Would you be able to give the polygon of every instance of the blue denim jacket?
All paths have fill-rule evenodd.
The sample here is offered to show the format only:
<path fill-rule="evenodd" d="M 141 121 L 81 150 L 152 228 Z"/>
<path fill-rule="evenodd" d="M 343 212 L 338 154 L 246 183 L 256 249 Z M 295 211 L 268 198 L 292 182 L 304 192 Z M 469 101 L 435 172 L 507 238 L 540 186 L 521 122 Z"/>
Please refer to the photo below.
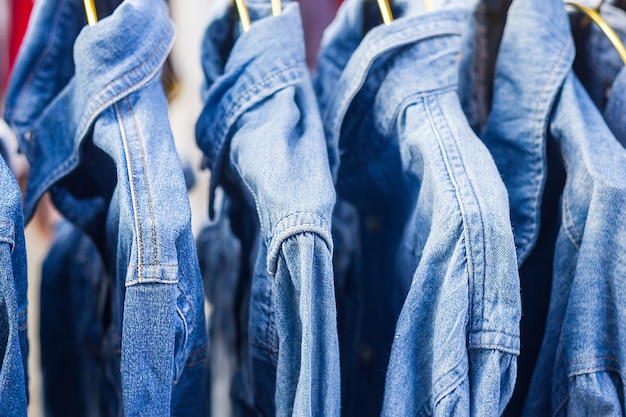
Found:
<path fill-rule="evenodd" d="M 326 34 L 319 60 L 318 89 L 338 195 L 354 205 L 360 213 L 361 263 L 355 298 L 361 297 L 360 312 L 351 335 L 340 335 L 340 340 L 357 339 L 356 346 L 342 350 L 344 415 L 375 415 L 380 408 L 385 372 L 383 415 L 500 415 L 514 386 L 519 340 L 520 300 L 516 258 L 505 188 L 489 153 L 472 131 L 463 114 L 456 91 L 459 67 L 457 61 L 468 16 L 466 8 L 445 8 L 421 15 L 420 2 L 395 2 L 395 21 L 389 26 L 379 25 L 380 16 L 375 4 L 348 0 Z M 359 346 L 370 348 L 366 358 Z M 344 302 L 355 302 L 339 298 L 339 309 Z"/>
<path fill-rule="evenodd" d="M 576 54 L 573 65 L 574 71 L 593 101 L 602 112 L 604 110 L 612 93 L 612 84 L 620 71 L 624 67 L 624 63 L 620 58 L 614 47 L 598 25 L 590 22 L 586 15 L 572 8 L 569 14 L 571 27 L 576 49 Z M 608 23 L 622 41 L 626 40 L 626 12 L 608 2 L 604 2 L 600 10 L 601 17 Z"/>
<path fill-rule="evenodd" d="M 242 245 L 232 230 L 229 214 L 230 203 L 224 193 L 219 190 L 219 195 L 215 200 L 216 209 L 215 217 L 199 233 L 196 240 L 200 268 L 202 275 L 206 298 L 212 307 L 208 325 L 209 343 L 209 357 L 205 366 L 205 415 L 211 415 L 212 396 L 223 396 L 218 401 L 217 408 L 222 407 L 223 412 L 231 415 L 228 400 L 218 387 L 231 387 L 234 374 L 237 368 L 237 354 L 241 349 L 242 338 L 239 333 L 239 305 L 246 290 L 247 281 L 238 279 L 241 275 L 240 267 L 242 259 Z"/>
<path fill-rule="evenodd" d="M 514 0 L 509 12 L 496 64 L 492 109 L 482 138 L 492 153 L 509 192 L 513 226 L 521 263 L 542 267 L 527 254 L 547 240 L 542 232 L 553 225 L 544 223 L 545 206 L 550 208 L 556 221 L 558 234 L 550 239 L 555 262 L 537 279 L 553 279 L 546 330 L 523 413 L 529 416 L 582 415 L 620 415 L 624 407 L 623 379 L 626 356 L 624 333 L 626 329 L 626 300 L 622 282 L 626 265 L 626 223 L 623 219 L 626 214 L 626 152 L 615 139 L 604 122 L 600 113 L 572 71 L 575 50 L 565 9 L 561 0 Z M 560 172 L 567 178 L 564 183 L 551 183 L 550 176 Z M 554 205 L 549 200 L 561 201 Z"/>
<path fill-rule="evenodd" d="M 606 123 L 622 146 L 626 147 L 626 114 L 623 112 L 626 107 L 626 70 L 624 66 L 620 71 L 616 78 L 612 81 L 611 92 L 603 113 Z"/>
<path fill-rule="evenodd" d="M 27 282 L 26 259 L 21 200 L 21 195 L 16 180 L 4 160 L 0 157 L 0 348 L 0 415 L 10 417 L 25 417 L 27 413 L 27 386 L 28 382 L 27 371 L 28 343 L 27 338 Z"/>
<path fill-rule="evenodd" d="M 234 389 L 243 393 L 238 399 L 236 414 L 335 416 L 339 414 L 340 396 L 339 355 L 332 264 L 331 218 L 335 197 L 322 126 L 305 62 L 304 43 L 298 4 L 283 2 L 282 16 L 272 16 L 269 1 L 247 1 L 253 23 L 249 32 L 237 36 L 232 27 L 237 24 L 237 17 L 228 0 L 217 2 L 215 15 L 206 33 L 203 45 L 203 63 L 205 75 L 204 99 L 205 105 L 196 128 L 197 142 L 210 165 L 212 194 L 216 184 L 223 184 L 232 203 L 248 207 L 247 212 L 256 213 L 255 226 L 256 248 L 242 250 L 243 260 L 253 257 L 247 335 L 247 345 Z"/>
<path fill-rule="evenodd" d="M 53 243 L 41 269 L 40 316 L 39 320 L 44 409 L 46 417 L 63 416 L 117 416 L 119 403 L 119 362 L 116 351 L 120 344 L 110 349 L 109 334 L 107 325 L 110 321 L 108 301 L 111 297 L 111 282 L 105 271 L 104 264 L 97 248 L 88 236 L 64 219 L 57 225 Z M 118 369 L 117 373 L 111 370 Z"/>
<path fill-rule="evenodd" d="M 107 269 L 114 278 L 113 325 L 121 342 L 121 395 L 125 416 L 198 415 L 201 408 L 203 359 L 206 349 L 202 286 L 191 228 L 189 204 L 181 164 L 176 153 L 167 117 L 167 103 L 159 81 L 161 68 L 173 41 L 174 32 L 164 1 L 126 0 L 108 17 L 102 18 L 96 25 L 84 27 L 84 5 L 80 0 L 44 1 L 36 3 L 29 29 L 15 68 L 7 99 L 6 119 L 18 133 L 21 146 L 31 165 L 25 196 L 25 218 L 29 220 L 40 197 L 47 189 L 60 212 L 91 237 L 103 256 Z"/>
<path fill-rule="evenodd" d="M 626 103 L 626 70 L 624 70 L 624 63 L 616 52 L 615 48 L 596 24 L 585 25 L 584 15 L 576 12 L 571 15 L 573 33 L 577 51 L 573 66 L 574 70 L 594 102 L 603 113 L 606 123 L 621 144 L 626 146 L 626 116 L 624 110 Z M 608 3 L 604 3 L 601 9 L 601 16 L 612 28 L 623 42 L 626 41 L 626 12 Z"/>

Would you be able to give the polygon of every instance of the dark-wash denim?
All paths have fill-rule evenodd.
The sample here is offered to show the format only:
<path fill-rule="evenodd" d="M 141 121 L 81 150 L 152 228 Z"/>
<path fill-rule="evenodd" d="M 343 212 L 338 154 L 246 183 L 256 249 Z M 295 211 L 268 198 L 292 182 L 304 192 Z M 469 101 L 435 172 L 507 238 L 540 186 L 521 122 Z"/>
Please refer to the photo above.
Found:
<path fill-rule="evenodd" d="M 339 198 L 352 204 L 359 212 L 360 262 L 352 289 L 338 288 L 338 310 L 344 302 L 358 306 L 357 315 L 339 318 L 340 338 L 342 366 L 343 415 L 351 416 L 379 415 L 408 415 L 500 415 L 513 389 L 519 345 L 520 298 L 516 258 L 506 192 L 491 156 L 471 129 L 463 113 L 457 93 L 458 59 L 469 10 L 449 5 L 424 14 L 422 2 L 394 2 L 394 23 L 383 27 L 376 3 L 350 0 L 343 4 L 333 25 L 326 32 L 318 62 L 317 89 Z"/>
<path fill-rule="evenodd" d="M 119 373 L 110 373 L 111 369 L 119 369 L 119 337 L 115 347 L 106 345 L 103 341 L 109 339 L 105 332 L 109 329 L 111 321 L 110 313 L 111 281 L 107 275 L 100 253 L 89 237 L 67 221 L 63 220 L 56 226 L 53 243 L 42 265 L 40 303 L 40 335 L 44 409 L 46 416 L 114 416 L 118 414 L 119 395 L 116 390 L 120 387 Z"/>
<path fill-rule="evenodd" d="M 0 158 L 0 361 L 0 415 L 10 417 L 23 417 L 27 415 L 28 382 L 27 365 L 28 353 L 27 330 L 27 270 L 21 195 L 17 182 L 4 159 Z"/>
<path fill-rule="evenodd" d="M 180 161 L 176 153 L 167 115 L 167 102 L 159 80 L 161 69 L 172 44 L 174 31 L 164 1 L 126 0 L 109 16 L 100 8 L 101 19 L 95 26 L 85 26 L 84 5 L 80 0 L 42 1 L 35 5 L 30 25 L 11 80 L 7 98 L 6 119 L 17 132 L 21 147 L 30 163 L 24 206 L 25 218 L 29 220 L 39 199 L 49 189 L 55 205 L 64 216 L 92 239 L 102 256 L 106 270 L 112 276 L 111 333 L 103 342 L 114 346 L 120 338 L 119 368 L 108 371 L 121 374 L 121 387 L 116 390 L 122 403 L 110 405 L 119 415 L 138 416 L 198 415 L 201 411 L 203 362 L 207 350 L 202 285 L 191 227 L 191 213 Z"/>
<path fill-rule="evenodd" d="M 202 54 L 205 79 L 203 94 L 205 106 L 196 127 L 197 143 L 204 153 L 211 170 L 211 196 L 217 183 L 223 185 L 231 204 L 230 224 L 242 245 L 242 271 L 248 271 L 247 281 L 249 298 L 242 294 L 237 308 L 246 330 L 236 335 L 243 338 L 232 388 L 236 415 L 319 416 L 338 416 L 340 411 L 340 377 L 332 262 L 331 218 L 335 197 L 322 126 L 306 64 L 301 20 L 298 4 L 284 1 L 281 16 L 272 16 L 269 1 L 247 1 L 253 23 L 248 33 L 237 34 L 238 18 L 231 3 L 225 0 L 215 3 L 215 13 L 205 35 Z"/>
<path fill-rule="evenodd" d="M 572 34 L 563 2 L 559 0 L 514 0 L 509 10 L 497 58 L 491 110 L 481 137 L 493 156 L 509 193 L 512 221 L 521 269 L 528 271 L 520 279 L 532 279 L 539 286 L 552 282 L 545 332 L 523 411 L 523 415 L 534 416 L 622 415 L 624 408 L 624 389 L 622 377 L 625 373 L 626 294 L 623 290 L 623 279 L 626 268 L 626 224 L 624 220 L 626 213 L 626 152 L 611 133 L 598 109 L 572 70 L 575 52 Z M 524 303 L 524 314 L 532 314 L 533 305 Z"/>
<path fill-rule="evenodd" d="M 208 323 L 209 345 L 209 357 L 205 366 L 205 415 L 211 415 L 212 395 L 224 395 L 217 387 L 224 386 L 230 387 L 237 367 L 237 353 L 240 348 L 238 304 L 240 295 L 246 291 L 239 283 L 242 245 L 232 230 L 229 214 L 230 203 L 222 190 L 218 188 L 219 195 L 215 200 L 215 216 L 199 233 L 196 240 L 200 268 L 202 275 L 206 298 L 212 307 Z M 218 399 L 216 407 L 228 407 L 227 398 Z M 215 394 L 212 393 L 215 386 Z"/>
<path fill-rule="evenodd" d="M 589 24 L 584 15 L 578 12 L 572 12 L 570 18 L 576 46 L 576 56 L 573 66 L 575 72 L 598 108 L 602 111 L 607 125 L 620 143 L 626 147 L 626 114 L 624 110 L 626 103 L 626 74 L 625 65 L 612 44 L 607 37 L 596 24 Z M 600 10 L 602 18 L 608 23 L 622 41 L 626 42 L 626 11 L 619 8 L 609 3 L 604 3 Z"/>

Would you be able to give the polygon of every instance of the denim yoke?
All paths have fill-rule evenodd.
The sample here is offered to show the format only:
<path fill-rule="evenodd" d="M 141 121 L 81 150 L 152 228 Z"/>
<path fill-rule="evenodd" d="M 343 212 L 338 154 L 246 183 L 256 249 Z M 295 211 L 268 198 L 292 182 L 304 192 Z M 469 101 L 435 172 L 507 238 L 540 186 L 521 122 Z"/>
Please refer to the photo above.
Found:
<path fill-rule="evenodd" d="M 547 150 L 552 142 L 558 149 L 567 177 L 564 187 L 560 190 L 559 229 L 555 244 L 552 291 L 545 334 L 523 413 L 529 416 L 591 415 L 620 415 L 624 409 L 625 333 L 626 329 L 624 280 L 626 264 L 626 224 L 623 220 L 626 213 L 626 153 L 610 132 L 597 109 L 571 69 L 575 53 L 569 25 L 563 3 L 559 0 L 515 0 L 510 8 L 497 60 L 492 110 L 484 134 L 484 141 L 494 157 L 509 192 L 516 243 L 522 254 L 527 253 L 536 245 L 539 232 L 541 207 L 547 198 L 543 192 L 548 169 Z"/>
<path fill-rule="evenodd" d="M 0 375 L 0 414 L 4 416 L 27 416 L 27 359 L 28 355 L 27 330 L 27 282 L 26 259 L 21 200 L 21 195 L 16 180 L 4 160 L 0 157 L 0 208 L 0 356 L 1 360 Z"/>
<path fill-rule="evenodd" d="M 339 414 L 340 391 L 339 360 L 332 264 L 331 216 L 335 200 L 322 126 L 305 62 L 303 36 L 297 3 L 283 3 L 284 9 L 280 16 L 272 17 L 269 2 L 247 2 L 253 23 L 250 31 L 233 40 L 233 11 L 227 0 L 217 4 L 216 15 L 207 31 L 203 46 L 203 62 L 205 74 L 205 106 L 196 127 L 197 142 L 211 167 L 211 196 L 218 183 L 223 184 L 232 202 L 249 205 L 258 215 L 258 250 L 252 275 L 248 328 L 249 350 L 242 366 L 248 369 L 254 398 L 248 398 L 236 407 L 249 407 L 248 413 L 258 415 L 308 415 L 331 416 Z M 245 411 L 237 409 L 238 416 Z"/>
<path fill-rule="evenodd" d="M 89 235 L 96 242 L 115 281 L 120 301 L 115 318 L 121 343 L 121 394 L 125 416 L 199 415 L 202 392 L 201 380 L 206 341 L 202 288 L 190 222 L 190 209 L 181 167 L 167 120 L 167 103 L 159 81 L 160 70 L 172 43 L 174 32 L 164 1 L 126 0 L 112 14 L 93 26 L 84 27 L 84 6 L 79 0 L 47 1 L 37 2 L 8 93 L 6 118 L 19 135 L 20 144 L 31 165 L 25 196 L 25 219 L 29 220 L 39 199 L 45 191 L 50 190 L 54 203 L 64 216 Z"/>
<path fill-rule="evenodd" d="M 467 9 L 451 8 L 417 16 L 402 2 L 395 2 L 394 24 L 374 28 L 360 41 L 363 26 L 368 27 L 362 1 L 347 1 L 332 28 L 327 32 L 319 62 L 318 88 L 331 155 L 341 156 L 333 164 L 338 195 L 356 206 L 363 220 L 361 227 L 363 251 L 360 284 L 378 288 L 362 301 L 373 306 L 358 319 L 364 341 L 385 335 L 380 344 L 392 343 L 384 392 L 382 415 L 500 415 L 514 386 L 519 340 L 520 300 L 516 258 L 505 189 L 492 158 L 467 123 L 456 92 L 461 35 L 468 18 Z M 362 402 L 377 377 L 357 368 L 365 380 L 354 379 L 342 387 L 348 390 L 345 415 L 372 415 L 372 401 L 365 406 L 353 402 L 355 395 Z M 386 308 L 402 308 L 397 321 L 370 323 L 376 314 L 389 316 Z M 351 367 L 355 352 L 347 352 L 341 363 Z M 381 240 L 385 248 L 369 253 Z M 395 329 L 395 335 L 384 334 L 385 327 Z M 354 370 L 349 367 L 343 374 L 347 379 Z M 384 366 L 384 356 L 374 366 Z"/>

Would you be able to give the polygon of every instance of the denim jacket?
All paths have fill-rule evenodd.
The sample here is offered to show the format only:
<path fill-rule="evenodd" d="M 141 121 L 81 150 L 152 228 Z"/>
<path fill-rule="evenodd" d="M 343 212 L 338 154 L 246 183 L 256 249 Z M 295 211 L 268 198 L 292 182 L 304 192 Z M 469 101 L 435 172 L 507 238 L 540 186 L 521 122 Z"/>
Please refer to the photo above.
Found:
<path fill-rule="evenodd" d="M 340 378 L 332 263 L 331 217 L 335 196 L 321 122 L 305 61 L 304 44 L 298 4 L 284 2 L 281 16 L 272 16 L 269 1 L 247 1 L 253 23 L 249 32 L 237 36 L 234 27 L 239 20 L 229 1 L 217 2 L 215 16 L 207 30 L 203 45 L 203 62 L 205 77 L 204 97 L 205 105 L 196 128 L 197 143 L 204 153 L 211 170 L 211 195 L 217 183 L 223 185 L 232 204 L 246 207 L 247 212 L 255 213 L 253 236 L 256 240 L 255 248 L 242 248 L 242 259 L 252 259 L 247 335 L 247 340 L 233 390 L 240 395 L 235 398 L 236 415 L 272 415 L 335 416 L 339 414 Z"/>
<path fill-rule="evenodd" d="M 6 162 L 0 157 L 0 349 L 0 415 L 10 417 L 25 417 L 27 413 L 27 386 L 28 382 L 27 367 L 28 348 L 27 335 L 27 270 L 21 199 L 21 195 L 16 181 Z"/>
<path fill-rule="evenodd" d="M 574 36 L 577 52 L 573 67 L 594 102 L 602 112 L 606 122 L 611 131 L 622 145 L 626 147 L 626 115 L 624 111 L 626 104 L 626 74 L 625 65 L 612 44 L 596 24 L 589 25 L 587 30 L 580 33 L 574 30 L 576 24 L 584 27 L 584 15 L 574 14 L 573 23 Z M 601 15 L 616 33 L 622 42 L 626 42 L 626 11 L 606 2 L 601 9 Z"/>
<path fill-rule="evenodd" d="M 575 50 L 568 20 L 562 0 L 514 0 L 509 10 L 496 64 L 492 108 L 482 137 L 493 156 L 509 192 L 512 222 L 521 263 L 544 268 L 528 254 L 547 240 L 544 230 L 553 226 L 544 222 L 546 207 L 551 210 L 556 221 L 557 233 L 546 246 L 552 247 L 554 262 L 537 279 L 553 279 L 545 334 L 523 412 L 527 416 L 620 415 L 624 409 L 623 377 L 625 368 L 626 294 L 623 289 L 626 254 L 623 250 L 626 237 L 626 152 L 611 134 L 600 113 L 572 71 Z M 562 184 L 551 182 L 550 177 L 560 172 L 567 178 Z"/>
<path fill-rule="evenodd" d="M 458 58 L 468 15 L 466 8 L 444 7 L 423 15 L 419 2 L 395 2 L 394 21 L 390 26 L 379 25 L 380 17 L 376 4 L 357 0 L 345 2 L 331 28 L 326 33 L 318 63 L 317 88 L 339 197 L 354 205 L 360 214 L 361 266 L 354 297 L 360 300 L 360 312 L 351 335 L 340 335 L 340 341 L 357 339 L 356 344 L 342 350 L 344 415 L 375 415 L 382 405 L 382 415 L 500 415 L 514 387 L 519 340 L 520 300 L 516 258 L 505 188 L 488 151 L 472 131 L 462 111 L 457 93 Z M 339 298 L 338 304 L 352 301 Z"/>
<path fill-rule="evenodd" d="M 202 286 L 191 228 L 189 204 L 181 164 L 176 153 L 167 117 L 167 103 L 158 77 L 173 40 L 174 30 L 164 1 L 125 0 L 110 16 L 102 18 L 95 26 L 85 26 L 83 2 L 78 0 L 42 1 L 36 4 L 28 31 L 12 77 L 7 99 L 6 119 L 18 133 L 21 147 L 31 165 L 25 195 L 25 219 L 29 220 L 39 199 L 48 190 L 61 213 L 91 237 L 103 256 L 107 269 L 114 278 L 113 324 L 120 348 L 121 402 L 125 416 L 197 415 L 201 404 L 203 359 L 206 347 Z M 104 5 L 98 12 L 106 16 Z"/>

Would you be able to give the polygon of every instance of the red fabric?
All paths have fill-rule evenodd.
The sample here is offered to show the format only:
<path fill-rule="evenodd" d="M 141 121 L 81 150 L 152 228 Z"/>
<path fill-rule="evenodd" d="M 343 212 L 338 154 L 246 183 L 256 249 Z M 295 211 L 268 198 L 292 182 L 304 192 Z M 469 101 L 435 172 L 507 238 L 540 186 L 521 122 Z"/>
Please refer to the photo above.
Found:
<path fill-rule="evenodd" d="M 27 27 L 33 4 L 33 0 L 12 0 L 12 16 L 11 23 L 12 21 L 9 51 L 9 68 L 12 68 L 14 63 Z"/>

